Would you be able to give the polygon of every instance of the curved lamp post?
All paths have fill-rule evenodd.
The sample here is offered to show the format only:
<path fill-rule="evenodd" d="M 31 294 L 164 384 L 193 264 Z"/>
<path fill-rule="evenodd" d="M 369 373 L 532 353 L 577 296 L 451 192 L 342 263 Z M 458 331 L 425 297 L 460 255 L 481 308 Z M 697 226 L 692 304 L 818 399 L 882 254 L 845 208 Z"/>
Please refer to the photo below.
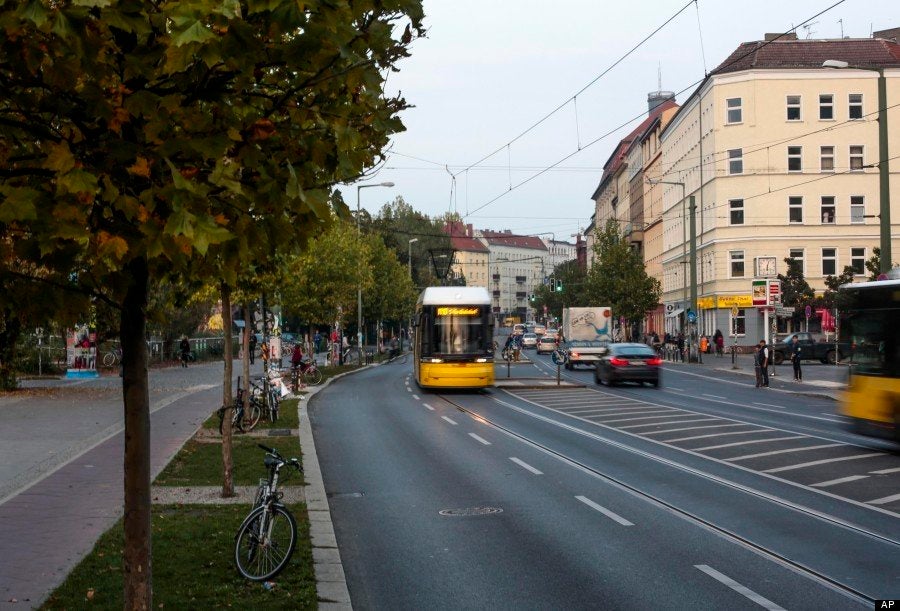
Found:
<path fill-rule="evenodd" d="M 892 268 L 891 245 L 891 231 L 889 177 L 888 126 L 886 91 L 886 80 L 883 67 L 874 66 L 854 65 L 845 61 L 829 59 L 823 62 L 822 68 L 853 69 L 876 72 L 878 76 L 877 90 L 878 98 L 879 145 L 878 156 L 880 203 L 879 215 L 880 223 L 880 273 L 887 274 Z"/>
<path fill-rule="evenodd" d="M 357 319 L 358 324 L 357 333 L 357 346 L 361 351 L 363 347 L 362 312 L 362 301 L 361 280 L 358 280 Z M 392 182 L 384 182 L 376 184 L 360 185 L 357 188 L 357 242 L 359 242 L 360 236 L 360 192 L 362 188 L 381 187 L 393 187 L 396 185 Z"/>

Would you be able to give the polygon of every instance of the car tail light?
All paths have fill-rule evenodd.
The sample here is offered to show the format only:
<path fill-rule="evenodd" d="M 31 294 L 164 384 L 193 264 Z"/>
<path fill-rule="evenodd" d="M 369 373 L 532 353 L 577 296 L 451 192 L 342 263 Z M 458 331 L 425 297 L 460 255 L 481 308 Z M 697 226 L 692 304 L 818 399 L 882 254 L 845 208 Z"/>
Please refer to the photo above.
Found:
<path fill-rule="evenodd" d="M 612 357 L 609 362 L 612 366 L 617 367 L 627 366 L 630 362 L 628 360 L 617 357 Z"/>
<path fill-rule="evenodd" d="M 649 358 L 646 362 L 647 365 L 655 366 L 659 366 L 662 364 L 662 360 L 658 357 Z"/>
<path fill-rule="evenodd" d="M 570 355 L 570 358 L 576 358 L 576 360 L 579 356 L 579 353 L 572 351 Z"/>

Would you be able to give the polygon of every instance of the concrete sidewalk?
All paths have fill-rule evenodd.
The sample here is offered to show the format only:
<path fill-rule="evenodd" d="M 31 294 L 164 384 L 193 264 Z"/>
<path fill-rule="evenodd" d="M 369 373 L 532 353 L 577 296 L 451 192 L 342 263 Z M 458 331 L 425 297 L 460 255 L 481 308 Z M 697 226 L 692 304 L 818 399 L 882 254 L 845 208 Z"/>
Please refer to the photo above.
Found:
<path fill-rule="evenodd" d="M 828 365 L 813 361 L 803 361 L 801 366 L 802 382 L 795 382 L 793 378 L 793 369 L 790 363 L 786 361 L 782 365 L 769 367 L 770 387 L 785 391 L 826 396 L 837 401 L 841 392 L 846 386 L 849 374 L 847 365 Z M 703 363 L 684 363 L 680 361 L 663 361 L 666 367 L 676 367 L 685 371 L 699 371 L 724 373 L 755 378 L 755 369 L 753 355 L 747 354 L 734 355 L 734 363 L 730 353 L 718 358 L 713 354 L 703 354 Z"/>

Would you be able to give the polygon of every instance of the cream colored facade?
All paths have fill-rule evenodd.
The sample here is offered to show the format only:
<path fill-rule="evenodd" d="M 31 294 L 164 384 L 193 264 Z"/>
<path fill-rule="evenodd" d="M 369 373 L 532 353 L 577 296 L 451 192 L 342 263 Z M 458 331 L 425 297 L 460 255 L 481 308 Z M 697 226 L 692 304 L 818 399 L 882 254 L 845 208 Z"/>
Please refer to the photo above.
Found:
<path fill-rule="evenodd" d="M 455 278 L 465 277 L 467 286 L 474 286 L 489 287 L 489 252 L 476 252 L 464 250 L 456 250 L 454 254 L 454 263 L 451 268 L 451 273 Z"/>
<path fill-rule="evenodd" d="M 879 182 L 878 164 L 877 74 L 870 71 L 810 68 L 748 70 L 710 76 L 661 134 L 662 154 L 657 174 L 661 180 L 684 183 L 686 196 L 696 198 L 697 286 L 700 334 L 710 334 L 718 328 L 728 335 L 731 324 L 731 304 L 738 304 L 745 333 L 754 340 L 763 336 L 760 313 L 749 306 L 751 280 L 786 272 L 785 257 L 802 258 L 806 280 L 816 291 L 823 291 L 825 276 L 840 274 L 846 265 L 861 266 L 879 244 Z M 686 205 L 679 185 L 662 185 L 663 208 L 661 270 L 663 301 L 671 311 L 684 308 L 688 291 Z M 900 68 L 887 68 L 886 73 L 890 155 L 900 155 Z M 890 186 L 894 203 L 900 195 L 899 162 L 890 161 Z M 891 235 L 896 236 L 899 209 L 893 205 Z M 671 317 L 670 331 L 680 327 L 681 319 Z M 896 261 L 898 240 L 892 239 L 892 247 Z"/>

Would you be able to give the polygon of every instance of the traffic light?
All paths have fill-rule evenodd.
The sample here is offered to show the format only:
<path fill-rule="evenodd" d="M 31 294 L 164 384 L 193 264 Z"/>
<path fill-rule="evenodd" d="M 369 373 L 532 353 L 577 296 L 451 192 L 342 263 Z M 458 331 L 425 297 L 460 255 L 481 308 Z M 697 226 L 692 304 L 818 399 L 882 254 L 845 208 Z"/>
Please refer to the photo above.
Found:
<path fill-rule="evenodd" d="M 562 281 L 561 279 L 557 279 L 556 282 L 555 287 L 555 291 L 557 292 L 561 292 L 563 288 Z"/>
<path fill-rule="evenodd" d="M 535 301 L 535 294 L 533 293 L 531 294 L 530 295 L 530 301 L 533 302 Z"/>
<path fill-rule="evenodd" d="M 555 277 L 551 276 L 549 278 L 549 286 L 552 291 L 555 287 L 556 281 L 555 282 Z"/>

